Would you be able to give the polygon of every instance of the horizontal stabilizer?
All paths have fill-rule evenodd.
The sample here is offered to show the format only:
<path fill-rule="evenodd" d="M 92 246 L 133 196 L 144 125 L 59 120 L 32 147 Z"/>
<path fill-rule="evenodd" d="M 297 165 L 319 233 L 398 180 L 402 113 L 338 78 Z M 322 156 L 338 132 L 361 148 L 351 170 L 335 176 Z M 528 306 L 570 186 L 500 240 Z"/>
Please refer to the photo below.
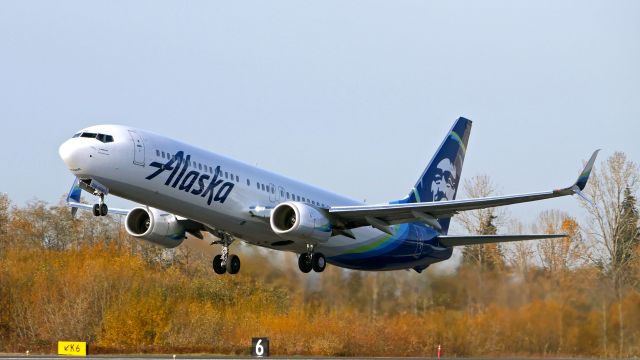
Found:
<path fill-rule="evenodd" d="M 440 236 L 438 237 L 440 244 L 448 247 L 457 246 L 480 244 L 520 241 L 529 240 L 535 240 L 557 238 L 562 238 L 568 236 L 565 234 L 536 234 L 532 235 L 479 235 L 457 236 Z"/>

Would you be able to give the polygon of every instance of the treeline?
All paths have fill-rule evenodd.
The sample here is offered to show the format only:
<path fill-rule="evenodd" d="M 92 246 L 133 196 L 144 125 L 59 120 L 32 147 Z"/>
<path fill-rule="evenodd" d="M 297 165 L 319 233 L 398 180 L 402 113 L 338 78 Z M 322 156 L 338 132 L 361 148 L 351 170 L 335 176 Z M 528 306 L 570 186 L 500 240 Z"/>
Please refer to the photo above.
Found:
<path fill-rule="evenodd" d="M 409 271 L 375 273 L 344 270 L 329 266 L 323 274 L 299 273 L 295 256 L 239 244 L 232 246 L 243 260 L 242 272 L 234 276 L 216 276 L 210 268 L 211 256 L 220 249 L 196 238 L 175 250 L 164 250 L 127 236 L 119 217 L 96 218 L 86 213 L 73 220 L 67 207 L 35 201 L 23 206 L 12 205 L 7 195 L 0 195 L 0 352 L 55 353 L 58 339 L 88 341 L 90 353 L 185 353 L 248 354 L 252 336 L 269 336 L 273 355 L 434 356 L 440 343 L 445 356 L 576 356 L 623 357 L 640 356 L 640 254 L 637 205 L 638 167 L 619 152 L 599 165 L 586 190 L 595 203 L 583 203 L 589 216 L 582 222 L 558 210 L 544 211 L 532 226 L 523 225 L 499 208 L 470 212 L 458 217 L 458 227 L 472 233 L 529 232 L 568 233 L 565 239 L 463 248 L 460 264 L 419 274 Z M 484 196 L 496 193 L 490 178 L 480 175 L 464 183 L 468 196 Z"/>

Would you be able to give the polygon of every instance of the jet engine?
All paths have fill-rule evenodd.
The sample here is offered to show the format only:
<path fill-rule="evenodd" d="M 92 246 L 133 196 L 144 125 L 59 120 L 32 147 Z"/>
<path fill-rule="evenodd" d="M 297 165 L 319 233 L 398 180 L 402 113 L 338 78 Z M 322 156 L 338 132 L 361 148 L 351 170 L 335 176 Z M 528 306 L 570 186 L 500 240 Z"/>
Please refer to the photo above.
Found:
<path fill-rule="evenodd" d="M 285 202 L 276 206 L 272 211 L 270 219 L 270 224 L 273 231 L 283 239 L 310 244 L 315 244 L 328 240 L 332 233 L 331 223 L 328 217 L 321 210 L 303 203 L 297 202 Z"/>
<path fill-rule="evenodd" d="M 131 210 L 127 215 L 125 221 L 125 226 L 126 230 L 131 236 L 142 239 L 167 248 L 173 248 L 181 244 L 185 238 L 186 234 L 186 230 L 177 219 L 175 215 L 168 213 L 149 207 L 139 207 Z"/>

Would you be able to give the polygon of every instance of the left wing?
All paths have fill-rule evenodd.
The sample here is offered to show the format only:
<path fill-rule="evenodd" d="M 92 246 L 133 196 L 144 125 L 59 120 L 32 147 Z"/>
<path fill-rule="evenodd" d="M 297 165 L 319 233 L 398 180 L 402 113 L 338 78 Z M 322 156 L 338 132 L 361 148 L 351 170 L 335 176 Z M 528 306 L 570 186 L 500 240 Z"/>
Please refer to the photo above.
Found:
<path fill-rule="evenodd" d="M 423 222 L 436 228 L 441 228 L 436 219 L 451 217 L 459 212 L 541 200 L 546 199 L 576 194 L 588 200 L 581 192 L 586 185 L 599 150 L 595 150 L 575 183 L 569 187 L 545 192 L 481 198 L 445 201 L 413 203 L 331 207 L 328 211 L 331 217 L 338 221 L 338 225 L 347 229 L 370 225 L 389 233 L 388 225 L 412 222 Z"/>

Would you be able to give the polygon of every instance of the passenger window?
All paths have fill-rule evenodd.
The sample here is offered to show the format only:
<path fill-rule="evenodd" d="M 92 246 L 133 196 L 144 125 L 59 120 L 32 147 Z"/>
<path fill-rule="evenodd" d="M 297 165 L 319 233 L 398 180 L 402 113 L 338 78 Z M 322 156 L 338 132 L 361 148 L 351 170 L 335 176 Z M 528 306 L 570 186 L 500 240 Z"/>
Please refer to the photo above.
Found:
<path fill-rule="evenodd" d="M 261 188 L 264 192 L 265 191 L 265 187 L 264 184 L 261 184 Z"/>
<path fill-rule="evenodd" d="M 236 175 L 236 182 L 240 183 L 239 182 L 240 180 L 238 175 Z"/>
<path fill-rule="evenodd" d="M 297 197 L 297 201 L 300 202 L 300 199 L 301 201 L 299 194 Z"/>
<path fill-rule="evenodd" d="M 260 191 L 260 183 L 258 182 L 256 182 L 257 187 Z"/>
<path fill-rule="evenodd" d="M 275 194 L 275 188 L 273 187 L 271 187 L 271 193 L 274 194 Z"/>
<path fill-rule="evenodd" d="M 156 154 L 159 158 L 160 154 L 160 151 L 158 150 L 156 150 Z"/>
<path fill-rule="evenodd" d="M 213 169 L 210 165 L 209 167 L 209 171 L 212 175 L 213 173 Z"/>
<path fill-rule="evenodd" d="M 202 170 L 202 164 L 200 163 L 198 163 L 198 166 L 199 170 Z"/>
<path fill-rule="evenodd" d="M 302 202 L 306 202 L 306 200 L 303 196 L 302 198 Z"/>
<path fill-rule="evenodd" d="M 286 198 L 289 199 L 290 197 L 290 196 L 289 192 L 286 192 Z"/>
<path fill-rule="evenodd" d="M 223 173 L 225 174 L 225 178 L 228 179 L 228 172 Z"/>
<path fill-rule="evenodd" d="M 250 180 L 247 178 L 246 180 L 247 186 L 250 186 Z"/>

